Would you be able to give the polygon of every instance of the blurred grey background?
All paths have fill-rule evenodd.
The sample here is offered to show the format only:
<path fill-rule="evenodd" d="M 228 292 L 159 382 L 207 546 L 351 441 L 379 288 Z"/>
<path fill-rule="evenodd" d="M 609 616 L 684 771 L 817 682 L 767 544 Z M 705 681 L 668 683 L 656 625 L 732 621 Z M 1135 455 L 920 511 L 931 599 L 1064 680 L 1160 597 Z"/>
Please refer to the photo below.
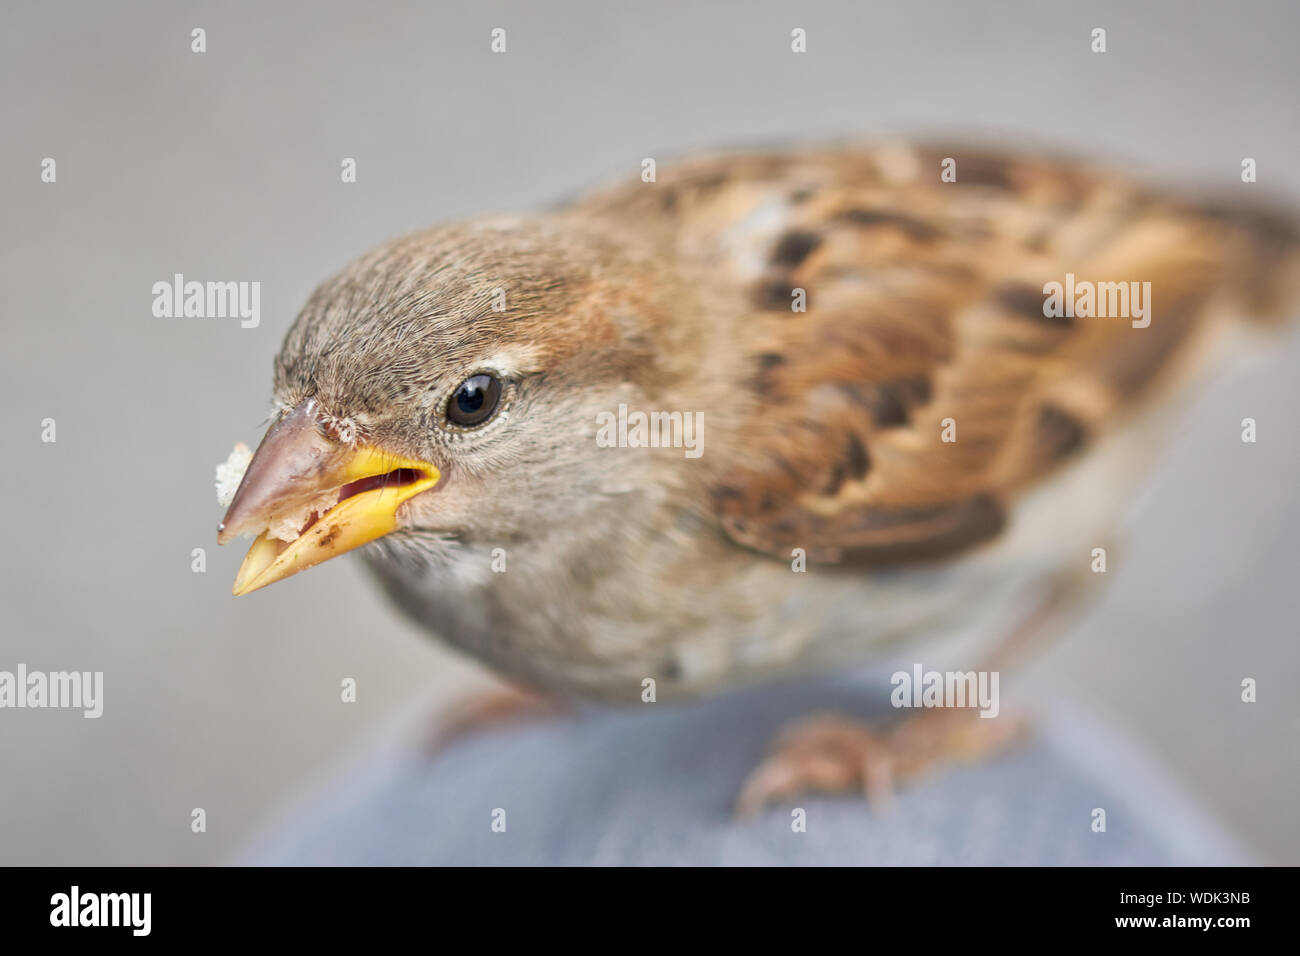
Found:
<path fill-rule="evenodd" d="M 355 560 L 341 560 L 239 601 L 228 592 L 242 549 L 216 549 L 212 469 L 237 439 L 255 444 L 268 406 L 271 359 L 286 328 L 314 285 L 379 240 L 442 220 L 533 207 L 701 146 L 918 133 L 1073 148 L 1157 180 L 1300 196 L 1296 42 L 1300 16 L 1293 1 L 1052 4 L 1036 2 L 379 3 L 6 3 L 0 27 L 3 230 L 0 392 L 4 545 L 0 552 L 0 668 L 104 670 L 106 707 L 99 721 L 66 711 L 0 710 L 0 863 L 128 864 L 222 862 L 286 798 L 402 714 L 418 714 L 488 681 L 476 667 L 433 645 L 388 609 Z M 1108 594 L 1047 663 L 1043 686 L 1075 692 L 1117 720 L 1264 860 L 1300 864 L 1300 655 L 1296 654 L 1300 460 L 1300 340 L 1290 335 L 1204 390 L 1177 430 L 1112 569 Z M 154 319 L 150 286 L 178 271 L 192 278 L 262 282 L 262 321 Z M 1239 184 L 1241 157 L 1258 160 L 1258 187 Z M 1259 443 L 1239 442 L 1242 417 L 1259 420 Z M 1258 679 L 1259 703 L 1240 704 L 1240 680 Z M 508 53 L 489 52 L 491 28 L 507 29 Z M 790 53 L 791 28 L 807 29 L 808 53 Z M 357 158 L 358 182 L 340 183 L 342 158 Z M 342 678 L 358 680 L 358 702 L 340 703 Z M 1107 29 L 1109 52 L 1090 52 L 1090 31 Z M 207 53 L 190 53 L 191 28 L 207 30 Z M 57 159 L 57 184 L 40 182 L 42 158 Z M 191 833 L 191 808 L 207 810 L 208 832 Z M 57 444 L 40 442 L 43 418 L 57 419 Z M 191 571 L 191 549 L 207 549 L 207 573 Z"/>

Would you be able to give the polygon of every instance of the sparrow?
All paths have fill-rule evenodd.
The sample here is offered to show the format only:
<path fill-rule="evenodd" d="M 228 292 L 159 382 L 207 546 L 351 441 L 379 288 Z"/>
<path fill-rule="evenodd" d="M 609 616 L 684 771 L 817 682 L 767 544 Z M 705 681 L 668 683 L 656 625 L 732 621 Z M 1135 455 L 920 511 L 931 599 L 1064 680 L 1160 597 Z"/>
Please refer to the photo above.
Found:
<path fill-rule="evenodd" d="M 838 668 L 986 621 L 989 633 L 1010 632 L 1057 575 L 1084 564 L 1120 514 L 1176 409 L 1238 319 L 1275 323 L 1295 300 L 1300 242 L 1288 216 L 1180 195 L 1077 160 L 962 147 L 892 144 L 702 156 L 532 216 L 483 217 L 387 241 L 318 287 L 292 326 L 274 363 L 274 420 L 242 477 L 217 538 L 255 537 L 233 588 L 242 596 L 357 547 L 394 603 L 431 633 L 482 660 L 506 679 L 549 695 L 632 704 L 710 694 L 799 672 Z M 823 715 L 786 735 L 741 797 L 748 807 L 803 788 L 868 787 L 903 764 L 933 733 L 882 734 Z M 623 422 L 697 422 L 696 451 L 624 437 Z"/>

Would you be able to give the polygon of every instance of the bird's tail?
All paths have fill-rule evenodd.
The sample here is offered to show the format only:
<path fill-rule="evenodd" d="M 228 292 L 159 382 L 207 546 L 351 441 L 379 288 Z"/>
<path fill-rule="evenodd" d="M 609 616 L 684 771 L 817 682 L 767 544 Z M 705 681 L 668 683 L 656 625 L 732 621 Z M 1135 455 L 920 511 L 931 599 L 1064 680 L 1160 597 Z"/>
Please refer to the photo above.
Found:
<path fill-rule="evenodd" d="M 1250 206 L 1221 204 L 1203 208 L 1206 214 L 1230 227 L 1239 237 L 1239 253 L 1234 264 L 1233 286 L 1243 310 L 1249 318 L 1264 324 L 1275 324 L 1289 320 L 1300 320 L 1300 215 L 1293 209 L 1274 204 Z"/>

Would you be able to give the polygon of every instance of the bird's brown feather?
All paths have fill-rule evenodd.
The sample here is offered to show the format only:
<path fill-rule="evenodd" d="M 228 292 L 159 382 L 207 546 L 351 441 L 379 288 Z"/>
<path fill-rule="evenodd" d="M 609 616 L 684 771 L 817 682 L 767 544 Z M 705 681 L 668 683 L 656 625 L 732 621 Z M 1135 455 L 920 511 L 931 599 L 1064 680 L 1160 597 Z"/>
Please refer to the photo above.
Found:
<path fill-rule="evenodd" d="M 1013 500 L 1120 420 L 1151 394 L 1220 306 L 1259 300 L 1296 251 L 1294 230 L 1260 230 L 1079 164 L 951 149 L 886 147 L 815 154 L 732 156 L 698 161 L 663 171 L 654 184 L 639 183 L 597 195 L 578 207 L 583 215 L 611 216 L 663 236 L 680 263 L 743 301 L 732 338 L 748 368 L 749 448 L 733 451 L 710 489 L 722 527 L 739 544 L 783 558 L 802 547 L 813 561 L 896 564 L 954 554 L 995 537 Z M 1045 317 L 1043 283 L 1065 280 L 1066 272 L 1093 282 L 1150 282 L 1151 324 L 1138 329 L 1126 318 Z M 956 182 L 940 180 L 943 158 L 956 159 Z M 791 311 L 796 288 L 806 293 L 806 312 Z M 957 441 L 941 440 L 947 419 L 955 423 Z M 1274 259 L 1261 262 L 1261 241 Z"/>

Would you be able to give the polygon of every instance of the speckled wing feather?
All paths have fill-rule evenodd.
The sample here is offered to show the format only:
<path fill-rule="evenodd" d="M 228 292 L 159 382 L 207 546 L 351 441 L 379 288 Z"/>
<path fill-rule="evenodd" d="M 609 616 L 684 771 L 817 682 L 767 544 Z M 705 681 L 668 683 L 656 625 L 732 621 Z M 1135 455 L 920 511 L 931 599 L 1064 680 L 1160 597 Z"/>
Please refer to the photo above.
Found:
<path fill-rule="evenodd" d="M 710 490 L 723 527 L 737 543 L 788 560 L 793 548 L 804 548 L 812 561 L 893 564 L 952 555 L 997 535 L 1009 503 L 1152 393 L 1205 324 L 1223 313 L 1276 310 L 1294 276 L 1295 231 L 1283 220 L 1212 212 L 1075 163 L 948 149 L 890 146 L 823 153 L 728 156 L 661 170 L 655 184 L 639 183 L 595 196 L 579 207 L 585 215 L 607 215 L 666 232 L 673 255 L 708 281 L 730 287 L 737 307 L 734 346 L 748 368 L 752 444 L 733 453 Z M 1067 273 L 1092 282 L 1150 282 L 1151 323 L 1139 329 L 1127 318 L 1053 318 L 1044 314 L 1044 282 L 1064 282 Z M 956 182 L 940 180 L 944 158 L 955 159 Z M 795 290 L 804 290 L 807 311 L 792 311 Z M 944 420 L 953 422 L 957 441 L 943 441 Z"/>

